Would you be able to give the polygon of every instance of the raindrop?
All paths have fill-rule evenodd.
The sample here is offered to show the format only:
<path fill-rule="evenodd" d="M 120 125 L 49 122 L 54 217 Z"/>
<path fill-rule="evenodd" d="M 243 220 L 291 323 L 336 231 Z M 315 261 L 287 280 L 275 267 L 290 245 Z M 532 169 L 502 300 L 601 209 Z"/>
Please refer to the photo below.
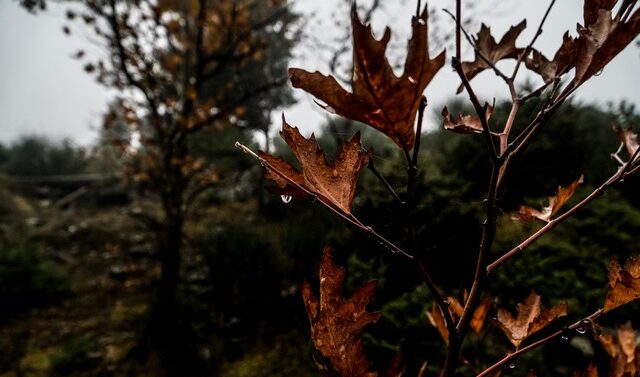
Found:
<path fill-rule="evenodd" d="M 443 303 L 445 306 L 449 306 L 450 304 L 451 303 L 447 300 L 445 299 L 444 298 Z"/>
<path fill-rule="evenodd" d="M 567 335 L 563 335 L 562 334 L 561 339 L 566 341 L 570 339 L 569 338 Z"/>
<path fill-rule="evenodd" d="M 288 195 L 281 195 L 281 199 L 283 203 L 287 204 L 287 203 L 291 202 L 292 198 L 292 196 Z"/>
<path fill-rule="evenodd" d="M 508 368 L 510 369 L 514 369 L 515 367 L 515 363 L 510 363 L 509 365 L 508 363 Z"/>
<path fill-rule="evenodd" d="M 597 72 L 593 75 L 595 76 L 599 76 L 603 73 L 604 69 L 605 68 L 601 69 Z"/>
<path fill-rule="evenodd" d="M 597 325 L 593 325 L 595 326 L 592 326 L 593 332 L 595 335 L 599 337 L 603 335 L 603 331 L 601 327 Z"/>
<path fill-rule="evenodd" d="M 417 83 L 416 82 L 414 78 L 410 76 L 409 75 L 408 80 L 413 84 Z"/>
<path fill-rule="evenodd" d="M 418 24 L 422 25 L 426 25 L 426 23 L 424 19 L 420 18 L 418 20 Z"/>
<path fill-rule="evenodd" d="M 590 325 L 590 321 L 586 320 L 582 320 L 576 328 L 576 332 L 577 332 L 580 334 L 585 334 Z"/>

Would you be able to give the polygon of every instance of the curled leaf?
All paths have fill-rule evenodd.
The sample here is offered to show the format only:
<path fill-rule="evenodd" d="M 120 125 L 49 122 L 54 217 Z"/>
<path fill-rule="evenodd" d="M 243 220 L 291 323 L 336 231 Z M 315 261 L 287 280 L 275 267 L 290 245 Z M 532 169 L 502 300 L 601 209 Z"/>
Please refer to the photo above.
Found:
<path fill-rule="evenodd" d="M 425 88 L 444 64 L 444 51 L 432 60 L 429 56 L 427 13 L 426 6 L 420 17 L 411 19 L 413 34 L 407 45 L 408 50 L 403 73 L 399 78 L 395 75 L 385 56 L 386 47 L 390 39 L 390 31 L 387 27 L 381 40 L 377 40 L 373 37 L 370 26 L 362 24 L 354 7 L 352 11 L 352 18 L 354 53 L 354 69 L 352 81 L 352 93 L 348 92 L 331 76 L 326 76 L 318 72 L 309 72 L 295 68 L 289 69 L 289 75 L 293 86 L 302 89 L 326 103 L 325 109 L 351 119 L 365 123 L 377 129 L 389 137 L 404 150 L 411 150 L 415 141 L 414 120 Z"/>
<path fill-rule="evenodd" d="M 332 260 L 331 251 L 328 247 L 324 249 L 320 270 L 320 296 L 319 301 L 314 295 L 309 284 L 305 282 L 302 293 L 306 309 L 309 316 L 311 327 L 311 336 L 314 342 L 315 346 L 330 363 L 334 370 L 342 377 L 376 377 L 378 373 L 369 371 L 369 364 L 360 335 L 362 331 L 367 325 L 376 321 L 380 318 L 381 314 L 367 312 L 366 307 L 372 299 L 377 284 L 373 281 L 367 282 L 360 286 L 347 301 L 343 297 L 343 285 L 345 273 L 344 269 L 336 266 Z"/>
<path fill-rule="evenodd" d="M 634 155 L 639 146 L 637 133 L 636 135 L 631 128 L 623 128 L 613 124 L 613 130 L 616 134 L 622 145 L 625 147 L 630 159 Z"/>
<path fill-rule="evenodd" d="M 608 292 L 606 296 L 603 311 L 607 312 L 620 306 L 635 300 L 640 299 L 640 258 L 631 258 L 626 261 L 623 269 L 615 258 L 610 262 L 608 267 L 609 273 L 609 277 Z"/>
<path fill-rule="evenodd" d="M 474 311 L 470 325 L 470 327 L 474 333 L 478 334 L 482 331 L 488 313 L 491 308 L 492 302 L 490 298 L 486 296 L 484 296 Z M 443 314 L 438 305 L 434 302 L 430 310 L 426 314 L 429 323 L 436 328 L 445 342 L 448 343 L 448 337 L 449 333 L 445 322 Z M 450 296 L 446 299 L 449 304 L 449 309 L 452 316 L 456 320 L 461 318 L 463 311 L 463 305 L 454 297 Z"/>
<path fill-rule="evenodd" d="M 548 60 L 543 54 L 533 48 L 530 55 L 525 60 L 525 64 L 527 68 L 539 74 L 546 83 L 554 80 L 570 70 L 574 65 L 577 52 L 577 47 L 576 39 L 570 36 L 568 32 L 566 32 L 563 37 L 563 41 L 561 46 L 556 52 L 552 60 Z"/>
<path fill-rule="evenodd" d="M 359 171 L 366 165 L 373 153 L 371 149 L 363 153 L 360 141 L 360 134 L 356 133 L 350 140 L 344 142 L 333 163 L 328 162 L 325 155 L 319 147 L 313 135 L 308 139 L 302 136 L 297 128 L 287 124 L 283 116 L 283 127 L 280 133 L 282 137 L 289 146 L 299 163 L 302 171 L 300 171 L 280 157 L 276 157 L 261 151 L 257 154 L 267 163 L 266 177 L 276 183 L 277 187 L 270 191 L 280 194 L 301 197 L 311 193 L 324 203 L 336 209 L 348 214 L 350 213 Z"/>
<path fill-rule="evenodd" d="M 490 28 L 483 24 L 476 37 L 474 37 L 475 45 L 475 59 L 470 62 L 463 62 L 462 67 L 463 71 L 468 79 L 470 80 L 478 74 L 487 69 L 489 69 L 499 61 L 506 59 L 516 59 L 525 50 L 522 48 L 517 48 L 515 45 L 516 40 L 520 34 L 526 27 L 526 20 L 524 20 L 517 25 L 511 27 L 497 44 L 491 33 Z M 462 84 L 458 89 L 458 93 L 462 91 Z"/>
<path fill-rule="evenodd" d="M 467 134 L 477 134 L 483 132 L 482 124 L 480 118 L 475 115 L 464 115 L 460 114 L 457 121 L 453 119 L 446 106 L 442 110 L 443 121 L 445 129 L 458 133 Z M 493 112 L 493 107 L 486 102 L 484 107 L 485 111 L 485 116 L 488 122 Z"/>
<path fill-rule="evenodd" d="M 540 296 L 533 291 L 529 295 L 524 302 L 517 305 L 517 315 L 513 316 L 510 312 L 504 309 L 498 309 L 497 316 L 497 320 L 500 327 L 513 345 L 518 347 L 524 339 L 546 327 L 558 318 L 567 315 L 567 304 L 563 303 L 541 311 L 541 303 Z"/>
<path fill-rule="evenodd" d="M 525 221 L 531 221 L 535 218 L 547 222 L 551 221 L 551 219 L 571 197 L 575 192 L 579 185 L 583 183 L 584 177 L 582 174 L 578 179 L 566 187 L 559 186 L 555 196 L 549 198 L 549 204 L 540 211 L 531 207 L 525 206 L 520 206 L 519 213 L 513 218 Z"/>

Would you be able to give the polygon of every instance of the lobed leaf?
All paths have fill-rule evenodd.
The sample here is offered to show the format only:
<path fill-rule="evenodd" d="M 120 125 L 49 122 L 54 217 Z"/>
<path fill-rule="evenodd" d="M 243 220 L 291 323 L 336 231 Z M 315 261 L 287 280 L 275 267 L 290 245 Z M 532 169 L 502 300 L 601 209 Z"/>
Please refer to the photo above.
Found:
<path fill-rule="evenodd" d="M 636 376 L 640 374 L 640 345 L 635 344 L 636 334 L 629 321 L 626 324 L 617 328 L 615 339 L 611 334 L 605 334 L 596 338 L 609 357 L 610 371 L 610 376 L 616 377 L 631 376 Z"/>
<path fill-rule="evenodd" d="M 325 247 L 320 268 L 320 295 L 319 300 L 315 297 L 308 282 L 304 284 L 302 292 L 306 310 L 310 319 L 311 329 L 311 336 L 316 347 L 341 377 L 376 377 L 378 373 L 369 371 L 369 362 L 366 356 L 360 334 L 367 325 L 377 321 L 382 314 L 366 312 L 366 307 L 372 299 L 377 282 L 371 281 L 367 282 L 360 286 L 347 301 L 343 297 L 344 269 L 336 266 L 333 262 L 330 247 Z"/>
<path fill-rule="evenodd" d="M 399 78 L 395 75 L 385 56 L 385 52 L 390 38 L 390 31 L 387 27 L 381 40 L 376 40 L 372 34 L 371 27 L 361 23 L 354 6 L 352 10 L 352 17 L 354 56 L 352 85 L 352 93 L 343 88 L 333 76 L 326 76 L 316 71 L 312 73 L 296 68 L 289 68 L 289 75 L 293 86 L 302 89 L 318 98 L 326 104 L 324 108 L 347 118 L 365 123 L 377 129 L 389 137 L 402 148 L 408 151 L 413 147 L 415 141 L 414 120 L 425 88 L 444 64 L 444 51 L 432 60 L 429 56 L 428 31 L 428 13 L 426 7 L 420 16 L 412 19 L 413 36 L 408 42 L 406 59 L 403 73 Z"/>
<path fill-rule="evenodd" d="M 480 30 L 475 38 L 475 59 L 470 62 L 462 62 L 462 68 L 468 80 L 470 80 L 483 71 L 491 68 L 499 61 L 506 59 L 517 59 L 520 54 L 525 50 L 515 46 L 516 39 L 526 27 L 526 20 L 522 20 L 518 25 L 511 27 L 498 43 L 491 34 L 490 28 L 483 23 Z M 461 84 L 456 92 L 460 93 L 463 87 Z"/>
<path fill-rule="evenodd" d="M 529 295 L 524 302 L 517 305 L 517 316 L 504 309 L 498 309 L 497 316 L 497 322 L 502 330 L 514 346 L 519 347 L 522 341 L 531 335 L 543 329 L 559 318 L 567 315 L 567 304 L 563 303 L 541 311 L 541 305 L 540 296 L 533 291 Z"/>
<path fill-rule="evenodd" d="M 350 140 L 344 142 L 334 162 L 329 164 L 313 135 L 308 139 L 302 136 L 297 128 L 289 125 L 285 120 L 283 115 L 283 125 L 280 134 L 291 149 L 299 163 L 302 171 L 300 171 L 280 157 L 275 157 L 260 150 L 258 154 L 267 164 L 266 177 L 276 183 L 277 187 L 269 189 L 274 193 L 299 197 L 304 197 L 311 193 L 324 203 L 344 213 L 350 214 L 358 176 L 361 169 L 367 164 L 373 153 L 371 149 L 363 153 L 360 141 L 360 134 L 356 133 Z"/>
<path fill-rule="evenodd" d="M 615 258 L 610 262 L 608 267 L 609 273 L 609 289 L 605 299 L 603 311 L 607 312 L 620 306 L 635 300 L 640 299 L 640 258 L 629 258 L 625 264 L 624 270 Z"/>

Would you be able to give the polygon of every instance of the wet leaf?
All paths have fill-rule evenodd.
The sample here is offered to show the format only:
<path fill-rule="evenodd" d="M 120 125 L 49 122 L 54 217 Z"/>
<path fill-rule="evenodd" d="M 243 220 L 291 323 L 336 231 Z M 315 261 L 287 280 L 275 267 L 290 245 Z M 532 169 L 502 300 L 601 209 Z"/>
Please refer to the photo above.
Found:
<path fill-rule="evenodd" d="M 314 295 L 309 284 L 305 282 L 302 294 L 311 325 L 311 336 L 314 342 L 315 346 L 330 363 L 333 368 L 342 377 L 376 377 L 378 373 L 369 371 L 369 364 L 360 335 L 362 331 L 367 325 L 376 321 L 380 318 L 381 314 L 367 312 L 366 307 L 372 299 L 377 282 L 371 281 L 367 282 L 360 286 L 347 301 L 343 297 L 343 285 L 345 273 L 344 269 L 336 266 L 332 260 L 331 251 L 328 247 L 324 249 L 320 270 L 320 296 L 319 301 Z"/>
<path fill-rule="evenodd" d="M 625 264 L 624 270 L 615 258 L 610 262 L 608 267 L 609 273 L 609 288 L 602 311 L 607 312 L 620 306 L 635 300 L 640 299 L 640 258 L 629 258 Z"/>
<path fill-rule="evenodd" d="M 573 67 L 577 53 L 577 47 L 576 39 L 570 36 L 568 32 L 566 32 L 563 37 L 563 42 L 559 49 L 556 52 L 552 60 L 548 60 L 543 54 L 533 48 L 530 55 L 525 60 L 525 64 L 527 68 L 539 74 L 545 82 L 549 82 L 555 80 L 568 71 Z"/>
<path fill-rule="evenodd" d="M 303 197 L 308 195 L 304 190 L 316 195 L 317 199 L 330 206 L 345 213 L 350 213 L 359 171 L 366 165 L 374 152 L 370 149 L 363 153 L 360 141 L 360 134 L 356 133 L 350 140 L 344 142 L 333 163 L 328 162 L 325 155 L 319 147 L 313 135 L 308 139 L 302 136 L 297 128 L 287 124 L 283 116 L 283 127 L 280 134 L 291 149 L 301 167 L 301 172 L 280 157 L 275 157 L 260 151 L 258 155 L 269 164 L 266 170 L 266 177 L 274 181 L 279 186 L 271 191 L 280 195 L 289 195 L 295 197 Z"/>
<path fill-rule="evenodd" d="M 516 59 L 525 50 L 522 48 L 517 48 L 515 45 L 516 40 L 520 34 L 526 27 L 526 20 L 524 20 L 517 25 L 511 27 L 497 44 L 491 33 L 490 28 L 483 23 L 478 34 L 474 39 L 476 47 L 475 58 L 472 62 L 462 62 L 462 68 L 467 78 L 470 80 L 478 74 L 496 64 L 498 61 L 506 59 Z M 458 93 L 462 91 L 463 86 L 458 87 Z M 485 62 L 485 58 L 491 63 Z"/>
<path fill-rule="evenodd" d="M 482 124 L 480 118 L 475 115 L 459 115 L 457 120 L 453 119 L 446 106 L 442 110 L 443 121 L 445 129 L 458 133 L 467 134 L 478 134 L 483 132 Z M 484 107 L 485 111 L 485 116 L 488 121 L 491 117 L 494 108 L 486 102 Z"/>
<path fill-rule="evenodd" d="M 438 305 L 434 302 L 431 307 L 430 311 L 425 312 L 427 319 L 432 326 L 435 327 L 438 332 L 447 345 L 449 341 L 449 332 L 446 326 L 446 322 L 445 321 L 444 316 Z"/>
<path fill-rule="evenodd" d="M 623 19 L 613 16 L 612 9 L 618 1 L 614 0 L 587 0 L 584 4 L 584 26 L 578 25 L 578 30 L 576 68 L 575 76 L 572 82 L 574 86 L 579 85 L 587 80 L 600 71 L 620 52 L 640 34 L 640 7 Z"/>
<path fill-rule="evenodd" d="M 532 291 L 525 301 L 517 305 L 517 315 L 513 316 L 510 312 L 504 309 L 498 309 L 497 316 L 497 321 L 500 327 L 512 344 L 518 347 L 524 339 L 546 327 L 558 318 L 567 315 L 567 304 L 563 303 L 541 311 L 541 303 L 539 295 Z"/>
<path fill-rule="evenodd" d="M 331 76 L 326 76 L 318 72 L 309 72 L 295 68 L 288 69 L 293 86 L 307 91 L 325 103 L 325 109 L 350 119 L 360 121 L 377 129 L 389 137 L 404 150 L 411 150 L 415 141 L 414 120 L 425 88 L 444 64 L 444 51 L 432 60 L 429 56 L 427 13 L 426 7 L 420 17 L 412 19 L 413 36 L 408 43 L 406 60 L 403 73 L 399 78 L 395 75 L 385 56 L 386 47 L 390 39 L 390 31 L 387 27 L 381 40 L 377 40 L 373 37 L 371 27 L 363 25 L 359 19 L 354 6 L 352 10 L 352 17 L 354 52 L 354 69 L 352 81 L 352 92 L 348 92 Z"/>
<path fill-rule="evenodd" d="M 586 370 L 578 371 L 574 371 L 571 375 L 571 377 L 598 377 L 598 371 L 597 366 L 593 365 L 595 364 L 590 364 L 588 368 Z"/>
<path fill-rule="evenodd" d="M 555 195 L 556 196 L 549 197 L 549 204 L 540 211 L 531 207 L 525 206 L 520 206 L 518 215 L 513 218 L 526 221 L 533 221 L 534 218 L 547 222 L 551 221 L 551 219 L 571 197 L 575 192 L 579 185 L 583 183 L 584 175 L 579 178 L 567 187 L 559 187 Z"/>

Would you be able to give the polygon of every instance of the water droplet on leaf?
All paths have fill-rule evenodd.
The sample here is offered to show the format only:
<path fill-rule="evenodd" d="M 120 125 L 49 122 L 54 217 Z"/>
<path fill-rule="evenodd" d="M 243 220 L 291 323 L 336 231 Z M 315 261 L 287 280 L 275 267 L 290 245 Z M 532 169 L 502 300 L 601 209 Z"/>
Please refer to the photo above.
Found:
<path fill-rule="evenodd" d="M 292 198 L 292 196 L 288 195 L 281 195 L 281 199 L 283 203 L 287 204 L 287 203 L 291 202 Z"/>
<path fill-rule="evenodd" d="M 515 364 L 514 363 L 510 363 L 509 365 L 508 363 L 508 367 L 509 369 L 513 369 L 515 368 Z"/>

